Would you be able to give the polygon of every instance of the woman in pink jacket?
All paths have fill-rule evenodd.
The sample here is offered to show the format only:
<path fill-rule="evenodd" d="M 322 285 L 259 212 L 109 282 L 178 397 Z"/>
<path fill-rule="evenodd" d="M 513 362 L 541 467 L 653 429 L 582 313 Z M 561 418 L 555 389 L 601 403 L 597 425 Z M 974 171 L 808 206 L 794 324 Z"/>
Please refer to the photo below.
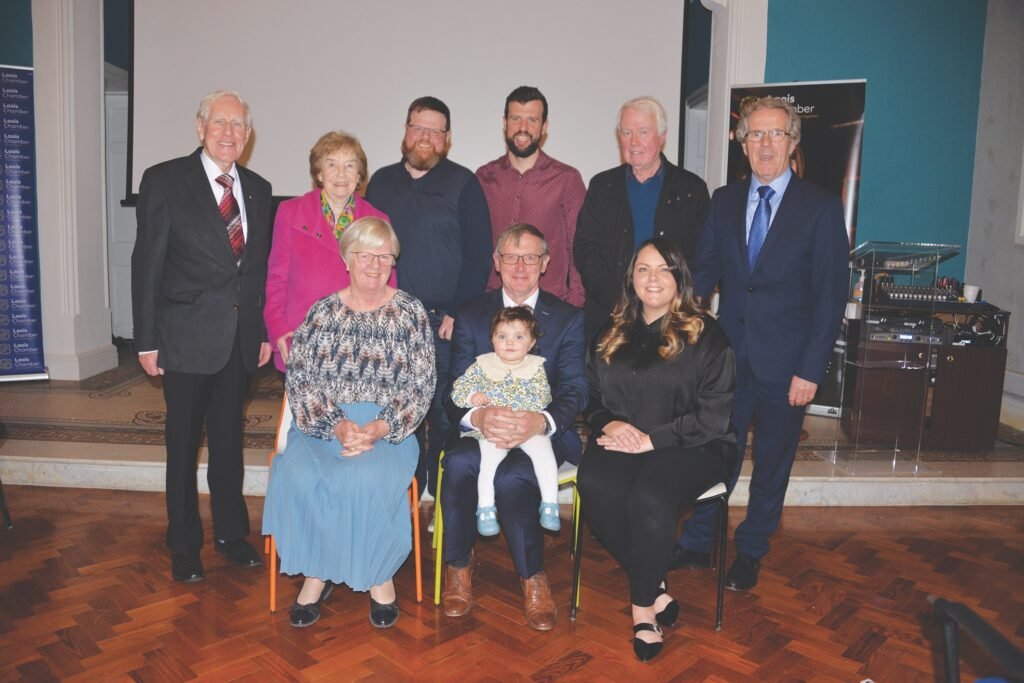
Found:
<path fill-rule="evenodd" d="M 357 138 L 345 133 L 332 131 L 322 136 L 310 150 L 310 174 L 317 188 L 301 196 L 282 202 L 277 210 L 268 268 L 264 316 L 269 339 L 273 346 L 275 366 L 283 372 L 292 334 L 304 319 L 311 306 L 321 298 L 349 286 L 349 275 L 338 248 L 338 240 L 351 222 L 368 215 L 387 220 L 387 216 L 370 205 L 356 192 L 363 190 L 368 179 L 366 155 Z M 389 285 L 396 286 L 396 279 L 393 271 Z"/>

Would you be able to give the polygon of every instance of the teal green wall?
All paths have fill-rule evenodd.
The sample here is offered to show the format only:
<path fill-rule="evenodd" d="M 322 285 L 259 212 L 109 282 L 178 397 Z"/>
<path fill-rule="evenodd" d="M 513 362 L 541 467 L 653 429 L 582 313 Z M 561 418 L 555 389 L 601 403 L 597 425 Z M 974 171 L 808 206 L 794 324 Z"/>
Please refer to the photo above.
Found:
<path fill-rule="evenodd" d="M 32 50 L 31 0 L 3 0 L 0 4 L 0 64 L 28 67 L 33 65 Z"/>
<path fill-rule="evenodd" d="M 866 104 L 857 241 L 880 240 L 960 244 L 966 250 L 968 234 L 986 10 L 985 0 L 769 0 L 765 82 L 775 82 L 867 78 Z M 963 255 L 939 267 L 941 272 L 962 279 L 965 261 Z"/>

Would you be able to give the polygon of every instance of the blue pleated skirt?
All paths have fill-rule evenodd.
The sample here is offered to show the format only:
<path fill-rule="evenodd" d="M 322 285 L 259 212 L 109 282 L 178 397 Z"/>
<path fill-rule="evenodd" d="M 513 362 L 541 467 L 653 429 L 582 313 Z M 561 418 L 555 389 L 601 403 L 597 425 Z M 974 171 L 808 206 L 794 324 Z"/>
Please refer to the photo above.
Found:
<path fill-rule="evenodd" d="M 413 435 L 396 445 L 380 440 L 371 451 L 352 457 L 341 457 L 341 444 L 337 439 L 323 440 L 307 436 L 292 425 L 285 451 L 274 458 L 271 467 L 263 517 L 263 534 L 274 534 L 281 561 L 281 573 L 297 574 L 345 584 L 358 591 L 365 591 L 390 579 L 408 557 L 412 546 L 411 519 L 407 492 L 416 469 L 419 448 Z M 375 419 L 381 409 L 375 403 L 343 404 L 347 418 L 361 425 Z"/>

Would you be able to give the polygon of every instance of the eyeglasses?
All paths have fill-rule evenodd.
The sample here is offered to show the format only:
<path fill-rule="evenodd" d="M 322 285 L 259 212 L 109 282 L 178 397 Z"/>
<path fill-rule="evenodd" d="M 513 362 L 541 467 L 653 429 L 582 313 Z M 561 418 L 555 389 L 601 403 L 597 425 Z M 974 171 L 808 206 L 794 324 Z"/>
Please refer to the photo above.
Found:
<path fill-rule="evenodd" d="M 389 267 L 395 265 L 398 256 L 392 254 L 375 254 L 367 252 L 350 252 L 355 256 L 358 263 L 363 266 L 369 266 L 374 259 L 382 266 Z"/>
<path fill-rule="evenodd" d="M 425 134 L 432 139 L 441 139 L 446 135 L 447 131 L 445 130 L 432 128 L 411 124 L 406 124 L 407 131 L 411 132 L 418 138 Z"/>
<path fill-rule="evenodd" d="M 766 136 L 773 142 L 779 141 L 786 137 L 790 136 L 790 133 L 781 129 L 772 129 L 767 131 L 763 130 L 749 130 L 744 139 L 760 143 Z"/>
<path fill-rule="evenodd" d="M 544 255 L 530 254 L 519 255 L 511 254 L 498 254 L 505 265 L 515 265 L 521 260 L 526 265 L 531 266 L 536 265 L 540 262 Z"/>

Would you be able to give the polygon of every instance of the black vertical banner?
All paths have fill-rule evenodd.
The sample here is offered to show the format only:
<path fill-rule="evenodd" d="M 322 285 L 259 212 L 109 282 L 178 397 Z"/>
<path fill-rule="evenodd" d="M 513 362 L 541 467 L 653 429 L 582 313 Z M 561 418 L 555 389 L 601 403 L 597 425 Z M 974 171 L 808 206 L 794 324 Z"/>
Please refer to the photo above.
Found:
<path fill-rule="evenodd" d="M 0 169 L 0 381 L 47 379 L 43 349 L 36 194 L 34 97 L 33 96 L 33 69 L 0 65 L 0 153 L 2 157 Z"/>

